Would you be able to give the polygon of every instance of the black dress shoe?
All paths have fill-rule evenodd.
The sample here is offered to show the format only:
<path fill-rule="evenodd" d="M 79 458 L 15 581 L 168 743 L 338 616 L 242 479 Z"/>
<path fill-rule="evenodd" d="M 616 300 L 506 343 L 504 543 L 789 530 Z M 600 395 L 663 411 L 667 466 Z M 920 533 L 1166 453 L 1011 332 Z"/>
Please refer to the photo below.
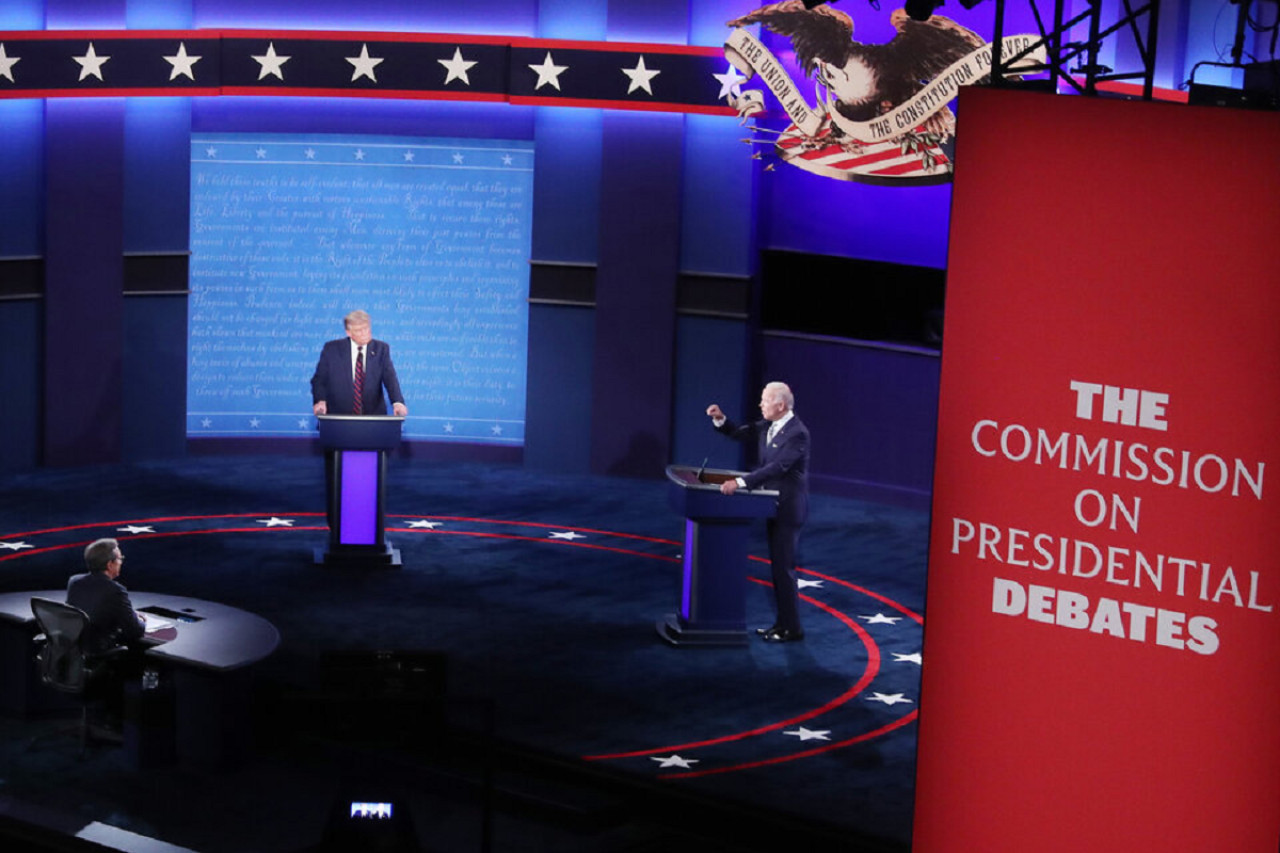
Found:
<path fill-rule="evenodd" d="M 764 640 L 770 642 L 790 642 L 803 640 L 805 633 L 801 630 L 790 630 L 773 628 L 762 635 Z"/>
<path fill-rule="evenodd" d="M 779 630 L 778 626 L 776 624 L 766 628 L 764 627 L 758 627 L 755 629 L 755 633 L 762 636 L 775 632 Z"/>

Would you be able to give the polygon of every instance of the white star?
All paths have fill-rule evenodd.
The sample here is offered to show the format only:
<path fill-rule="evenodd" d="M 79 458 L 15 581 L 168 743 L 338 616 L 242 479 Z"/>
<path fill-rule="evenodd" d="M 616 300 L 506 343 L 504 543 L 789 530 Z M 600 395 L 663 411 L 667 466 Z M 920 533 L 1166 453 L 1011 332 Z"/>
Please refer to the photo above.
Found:
<path fill-rule="evenodd" d="M 510 154 L 504 154 L 501 159 L 504 166 L 509 166 L 513 164 L 513 158 Z"/>
<path fill-rule="evenodd" d="M 406 151 L 403 155 L 404 160 L 407 162 L 413 162 L 415 158 L 414 152 L 410 151 Z"/>
<path fill-rule="evenodd" d="M 26 549 L 32 549 L 33 546 L 23 541 L 18 541 L 16 542 L 0 542 L 0 547 L 8 550 L 15 551 Z"/>
<path fill-rule="evenodd" d="M 206 148 L 206 156 L 210 158 L 215 158 L 217 154 L 217 150 L 214 146 L 210 146 Z"/>
<path fill-rule="evenodd" d="M 368 53 L 367 48 L 367 44 L 362 44 L 361 53 L 359 57 L 347 57 L 346 61 L 352 63 L 354 67 L 352 81 L 353 82 L 362 76 L 366 76 L 372 81 L 376 83 L 376 78 L 374 72 L 374 68 L 379 64 L 385 60 L 381 58 L 371 58 Z"/>
<path fill-rule="evenodd" d="M 152 526 L 127 525 L 129 526 L 117 528 L 118 531 L 132 534 L 136 534 L 145 532 L 152 533 L 156 532 Z"/>
<path fill-rule="evenodd" d="M 904 617 L 895 617 L 887 616 L 882 613 L 878 613 L 873 616 L 868 616 L 862 615 L 858 617 L 865 620 L 867 624 L 886 624 L 893 625 Z"/>
<path fill-rule="evenodd" d="M 212 424 L 212 420 L 207 417 L 202 419 L 201 424 L 202 428 L 209 428 Z"/>
<path fill-rule="evenodd" d="M 476 65 L 477 61 L 464 61 L 459 48 L 455 48 L 454 56 L 449 60 L 436 60 L 448 71 L 444 84 L 446 85 L 456 79 L 461 80 L 465 85 L 470 85 L 467 70 Z"/>
<path fill-rule="evenodd" d="M 922 655 L 918 651 L 917 653 L 909 654 L 893 653 L 896 662 L 907 662 L 922 665 Z"/>
<path fill-rule="evenodd" d="M 550 538 L 572 541 L 573 540 L 586 538 L 584 535 L 578 534 L 572 531 L 566 531 L 562 532 L 550 532 L 549 534 Z"/>
<path fill-rule="evenodd" d="M 642 89 L 649 94 L 653 94 L 650 83 L 654 77 L 661 73 L 659 70 L 650 70 L 645 67 L 644 56 L 640 56 L 636 67 L 631 69 L 620 69 L 631 80 L 627 90 L 627 95 L 638 89 Z"/>
<path fill-rule="evenodd" d="M 802 726 L 798 730 L 790 731 L 784 731 L 783 734 L 798 737 L 801 741 L 814 740 L 818 740 L 829 741 L 830 730 L 810 730 Z"/>
<path fill-rule="evenodd" d="M 90 42 L 86 55 L 72 58 L 82 67 L 78 80 L 82 81 L 89 76 L 94 76 L 103 81 L 101 66 L 109 60 L 110 56 L 97 56 L 92 42 Z"/>
<path fill-rule="evenodd" d="M 258 159 L 265 159 L 267 155 L 266 149 L 260 147 L 255 150 L 255 154 Z"/>
<path fill-rule="evenodd" d="M 674 754 L 666 758 L 658 757 L 651 757 L 651 760 L 660 762 L 659 767 L 661 768 L 674 767 L 689 768 L 694 764 L 699 762 L 695 759 L 686 759 L 677 754 Z"/>
<path fill-rule="evenodd" d="M 310 425 L 306 418 L 300 418 L 297 423 L 299 428 L 306 428 Z"/>
<path fill-rule="evenodd" d="M 362 149 L 358 149 L 354 152 L 354 156 L 357 161 L 363 161 L 365 158 L 365 153 Z"/>
<path fill-rule="evenodd" d="M 16 82 L 12 70 L 13 66 L 22 58 L 18 57 L 10 57 L 6 55 L 4 44 L 0 42 L 0 75 L 6 78 L 11 82 Z"/>
<path fill-rule="evenodd" d="M 867 700 L 881 702 L 890 706 L 901 703 L 912 703 L 913 700 L 905 698 L 903 694 L 899 693 L 891 694 L 884 694 L 876 692 Z"/>
<path fill-rule="evenodd" d="M 735 66 L 730 64 L 727 71 L 723 74 L 713 74 L 713 77 L 722 85 L 718 95 L 718 99 L 728 97 L 730 94 L 736 97 L 741 95 L 740 83 L 747 78 L 740 74 Z"/>
<path fill-rule="evenodd" d="M 282 519 L 274 516 L 269 519 L 259 519 L 257 523 L 262 523 L 269 527 L 275 527 L 279 526 L 290 527 L 294 524 L 294 520 L 290 519 Z"/>
<path fill-rule="evenodd" d="M 316 153 L 313 148 L 308 148 L 304 150 L 304 155 L 307 159 L 314 160 Z"/>
<path fill-rule="evenodd" d="M 250 419 L 249 424 L 250 428 L 257 428 L 260 426 L 261 422 L 259 418 L 255 417 Z"/>
<path fill-rule="evenodd" d="M 462 164 L 465 158 L 464 155 L 459 152 L 455 152 L 452 156 L 452 159 L 455 164 Z"/>
<path fill-rule="evenodd" d="M 554 65 L 550 52 L 548 51 L 543 63 L 539 65 L 528 65 L 539 77 L 535 85 L 535 91 L 539 89 L 544 85 L 550 85 L 558 91 L 560 90 L 559 75 L 569 67 Z"/>
<path fill-rule="evenodd" d="M 495 425 L 491 428 L 491 432 L 496 436 L 501 435 L 503 431 L 502 425 Z"/>
<path fill-rule="evenodd" d="M 434 529 L 442 524 L 442 522 L 438 522 L 426 520 L 419 520 L 415 521 L 409 521 L 408 528 Z"/>
<path fill-rule="evenodd" d="M 451 423 L 447 423 L 443 425 L 443 429 L 445 433 L 450 433 L 450 434 L 454 432 L 454 425 Z"/>
<path fill-rule="evenodd" d="M 270 42 L 266 54 L 259 56 L 255 55 L 251 57 L 260 64 L 260 72 L 258 80 L 262 80 L 269 74 L 273 75 L 282 81 L 284 80 L 282 69 L 283 64 L 289 60 L 291 56 L 280 56 L 275 53 L 273 42 Z"/>
<path fill-rule="evenodd" d="M 194 81 L 193 65 L 203 57 L 199 56 L 189 56 L 186 52 L 184 43 L 180 42 L 177 54 L 163 57 L 172 66 L 169 80 L 173 80 L 180 76 L 185 76 Z"/>
<path fill-rule="evenodd" d="M 812 580 L 800 578 L 797 581 L 797 589 L 801 589 L 809 587 L 813 587 L 822 588 L 823 584 L 823 580 Z"/>

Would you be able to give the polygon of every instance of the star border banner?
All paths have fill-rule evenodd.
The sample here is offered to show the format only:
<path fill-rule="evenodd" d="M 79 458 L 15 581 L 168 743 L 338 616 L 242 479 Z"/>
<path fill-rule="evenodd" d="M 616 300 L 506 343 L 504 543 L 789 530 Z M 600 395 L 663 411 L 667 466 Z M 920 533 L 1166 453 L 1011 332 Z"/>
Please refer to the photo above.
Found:
<path fill-rule="evenodd" d="M 452 100 L 736 115 L 718 79 L 729 66 L 719 47 L 576 41 L 457 34 L 264 30 L 0 31 L 0 98 L 162 96 L 315 96 Z"/>
<path fill-rule="evenodd" d="M 1280 457 L 1279 290 L 1275 286 L 1274 235 L 1280 231 L 1280 165 L 1263 157 L 1246 164 L 1221 156 L 1223 142 L 1261 152 L 1280 146 L 1280 115 L 966 87 L 958 105 L 965 124 L 954 191 L 928 578 L 913 851 L 1110 851 L 1223 850 L 1274 853 L 1280 840 L 1280 732 L 1274 703 L 1280 676 L 1280 485 L 1274 478 Z"/>

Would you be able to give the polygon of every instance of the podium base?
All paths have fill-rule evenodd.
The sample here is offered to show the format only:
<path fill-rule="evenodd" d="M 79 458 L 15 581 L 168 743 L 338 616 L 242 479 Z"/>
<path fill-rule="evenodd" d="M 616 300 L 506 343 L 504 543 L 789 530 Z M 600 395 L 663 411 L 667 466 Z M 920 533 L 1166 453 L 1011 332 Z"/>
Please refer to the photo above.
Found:
<path fill-rule="evenodd" d="M 664 619 L 657 622 L 655 626 L 660 637 L 669 644 L 676 646 L 742 646 L 748 644 L 749 639 L 745 628 L 712 629 L 700 628 L 686 623 L 677 614 L 668 614 Z"/>
<path fill-rule="evenodd" d="M 314 561 L 316 565 L 333 566 L 343 568 L 398 568 L 402 565 L 400 552 L 387 544 L 383 550 L 365 546 L 333 546 L 328 549 L 318 547 L 314 551 Z"/>

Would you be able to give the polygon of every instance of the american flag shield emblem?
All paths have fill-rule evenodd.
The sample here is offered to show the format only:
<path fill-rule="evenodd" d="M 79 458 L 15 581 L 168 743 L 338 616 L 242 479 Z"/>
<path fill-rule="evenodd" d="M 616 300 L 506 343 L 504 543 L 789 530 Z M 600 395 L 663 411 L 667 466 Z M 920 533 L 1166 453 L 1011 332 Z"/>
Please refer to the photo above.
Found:
<path fill-rule="evenodd" d="M 884 141 L 863 143 L 846 137 L 835 137 L 828 127 L 812 137 L 792 124 L 776 141 L 776 153 L 784 162 L 821 176 L 846 180 L 889 185 L 923 185 L 949 182 L 952 178 L 953 163 L 937 138 L 923 133 Z"/>

